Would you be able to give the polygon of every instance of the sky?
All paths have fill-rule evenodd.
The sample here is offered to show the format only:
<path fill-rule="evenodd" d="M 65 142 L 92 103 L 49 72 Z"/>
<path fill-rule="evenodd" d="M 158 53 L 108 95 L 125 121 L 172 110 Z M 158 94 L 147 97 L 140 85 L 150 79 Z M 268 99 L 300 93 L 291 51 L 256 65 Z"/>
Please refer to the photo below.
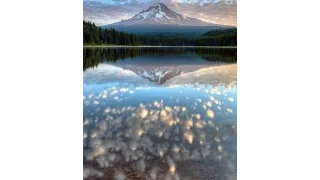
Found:
<path fill-rule="evenodd" d="M 109 24 L 130 18 L 142 11 L 147 9 L 148 7 L 160 2 L 165 4 L 169 8 L 178 13 L 186 16 L 196 18 L 208 22 L 217 24 L 232 25 L 237 26 L 237 0 L 83 0 L 83 20 L 94 22 L 97 26 Z"/>

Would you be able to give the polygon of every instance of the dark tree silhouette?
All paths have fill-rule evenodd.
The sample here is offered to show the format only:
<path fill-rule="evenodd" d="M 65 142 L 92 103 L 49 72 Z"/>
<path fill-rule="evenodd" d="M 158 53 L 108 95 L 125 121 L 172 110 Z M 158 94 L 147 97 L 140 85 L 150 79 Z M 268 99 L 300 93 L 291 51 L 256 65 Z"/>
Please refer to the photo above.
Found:
<path fill-rule="evenodd" d="M 113 29 L 104 29 L 96 26 L 94 23 L 83 21 L 83 43 L 86 45 L 133 45 L 131 46 L 140 45 L 146 45 L 169 46 L 237 46 L 237 28 L 227 29 L 223 29 L 213 30 L 206 33 L 197 38 L 189 37 L 174 37 L 152 36 L 139 36 L 122 32 L 118 32 Z"/>

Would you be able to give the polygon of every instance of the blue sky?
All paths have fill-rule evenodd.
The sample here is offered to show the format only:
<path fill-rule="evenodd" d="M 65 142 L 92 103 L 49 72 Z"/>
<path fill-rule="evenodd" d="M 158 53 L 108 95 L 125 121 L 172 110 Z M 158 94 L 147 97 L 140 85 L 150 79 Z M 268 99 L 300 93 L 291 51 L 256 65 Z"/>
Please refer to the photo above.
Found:
<path fill-rule="evenodd" d="M 167 5 L 171 9 L 181 14 L 191 17 L 197 18 L 204 21 L 218 24 L 233 25 L 237 26 L 237 0 L 161 0 L 95 0 L 83 0 L 83 20 L 95 22 L 96 25 L 103 25 L 112 23 L 117 22 L 121 20 L 128 19 L 141 11 L 146 9 L 153 4 L 161 2 Z"/>

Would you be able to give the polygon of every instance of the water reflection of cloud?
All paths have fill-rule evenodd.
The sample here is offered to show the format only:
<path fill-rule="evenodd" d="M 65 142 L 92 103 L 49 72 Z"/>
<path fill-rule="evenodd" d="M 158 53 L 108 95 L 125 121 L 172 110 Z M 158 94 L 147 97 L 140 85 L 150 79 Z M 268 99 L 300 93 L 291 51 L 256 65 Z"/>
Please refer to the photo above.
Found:
<path fill-rule="evenodd" d="M 124 70 L 121 68 L 112 65 L 104 64 L 99 64 L 96 68 L 92 69 L 87 69 L 83 75 L 83 83 L 86 84 L 102 84 L 108 82 L 120 82 L 124 83 L 141 84 L 151 84 L 151 83 L 141 77 L 137 75 L 133 72 L 129 70 Z"/>
<path fill-rule="evenodd" d="M 187 171 L 184 162 L 195 162 L 201 160 L 200 164 L 207 161 L 212 161 L 220 170 L 216 173 L 221 173 L 221 177 L 235 177 L 236 169 L 236 71 L 236 64 L 212 67 L 174 77 L 161 86 L 147 85 L 148 81 L 138 76 L 134 73 L 107 65 L 103 65 L 92 71 L 87 70 L 84 75 L 84 83 L 89 82 L 84 88 L 84 94 L 83 98 L 84 108 L 83 132 L 84 158 L 85 163 L 84 170 L 84 177 L 102 177 L 111 173 L 105 169 L 111 168 L 115 170 L 110 174 L 116 179 L 125 179 L 133 176 L 123 167 L 123 163 L 137 174 L 142 174 L 148 179 L 163 179 L 167 178 L 174 179 L 184 179 L 197 170 Z M 162 93 L 170 93 L 170 98 L 164 98 L 167 94 L 162 96 L 156 93 L 160 88 Z M 103 84 L 97 88 L 97 84 L 90 82 L 98 82 Z"/>
<path fill-rule="evenodd" d="M 192 100 L 195 102 L 201 102 L 209 105 L 204 116 L 202 114 L 185 106 L 164 104 L 163 100 L 158 100 L 145 104 L 141 103 L 137 106 L 127 106 L 105 107 L 103 102 L 107 99 L 100 99 L 96 100 L 96 94 L 89 94 L 90 98 L 93 99 L 93 103 L 86 106 L 100 106 L 95 108 L 101 109 L 103 113 L 91 113 L 84 121 L 84 155 L 86 162 L 96 162 L 100 168 L 113 167 L 125 162 L 135 162 L 135 169 L 139 172 L 145 172 L 147 167 L 149 167 L 153 159 L 162 158 L 167 164 L 169 176 L 180 176 L 177 163 L 185 161 L 196 160 L 207 160 L 216 158 L 220 161 L 224 161 L 232 164 L 230 157 L 235 155 L 230 152 L 224 150 L 224 143 L 235 137 L 233 133 L 236 124 L 214 124 L 216 120 L 214 107 L 218 103 L 213 103 L 210 99 L 206 100 L 198 98 Z M 109 92 L 126 92 L 131 90 L 129 89 L 111 87 L 110 89 L 104 90 L 100 94 L 106 94 Z M 93 170 L 94 173 L 83 175 L 86 176 L 101 176 L 98 170 Z M 154 177 L 158 177 L 155 169 L 147 173 Z M 121 170 L 114 176 L 125 177 L 125 174 Z M 233 113 L 230 108 L 226 108 L 225 112 Z"/>
<path fill-rule="evenodd" d="M 231 88 L 236 85 L 237 79 L 237 64 L 231 64 L 229 65 L 225 65 L 213 67 L 205 68 L 199 70 L 195 72 L 192 72 L 184 74 L 180 76 L 177 76 L 169 80 L 164 84 L 167 86 L 172 86 L 182 84 L 209 84 L 214 86 L 218 86 L 219 85 L 224 84 L 226 87 Z M 213 93 L 215 92 L 219 94 L 221 92 L 216 92 L 216 89 L 211 89 L 210 92 Z"/>

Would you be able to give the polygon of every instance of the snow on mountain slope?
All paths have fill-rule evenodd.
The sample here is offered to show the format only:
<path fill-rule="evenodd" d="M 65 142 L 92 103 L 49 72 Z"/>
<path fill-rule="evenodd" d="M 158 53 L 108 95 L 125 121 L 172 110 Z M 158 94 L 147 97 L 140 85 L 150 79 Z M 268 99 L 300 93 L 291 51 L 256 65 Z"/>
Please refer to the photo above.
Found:
<path fill-rule="evenodd" d="M 144 10 L 138 14 L 127 20 L 123 20 L 119 22 L 111 24 L 112 25 L 130 25 L 147 24 L 151 24 L 170 25 L 182 25 L 203 26 L 209 26 L 214 24 L 209 23 L 193 18 L 189 17 L 179 14 L 168 8 L 165 4 L 161 3 L 158 3 L 151 6 L 146 10 Z"/>
<path fill-rule="evenodd" d="M 153 69 L 145 70 L 147 69 L 139 68 L 135 68 L 137 67 L 129 69 L 131 70 L 142 77 L 148 80 L 157 84 L 163 84 L 167 80 L 175 76 L 180 75 L 184 73 L 182 70 L 168 67 L 160 67 Z"/>

